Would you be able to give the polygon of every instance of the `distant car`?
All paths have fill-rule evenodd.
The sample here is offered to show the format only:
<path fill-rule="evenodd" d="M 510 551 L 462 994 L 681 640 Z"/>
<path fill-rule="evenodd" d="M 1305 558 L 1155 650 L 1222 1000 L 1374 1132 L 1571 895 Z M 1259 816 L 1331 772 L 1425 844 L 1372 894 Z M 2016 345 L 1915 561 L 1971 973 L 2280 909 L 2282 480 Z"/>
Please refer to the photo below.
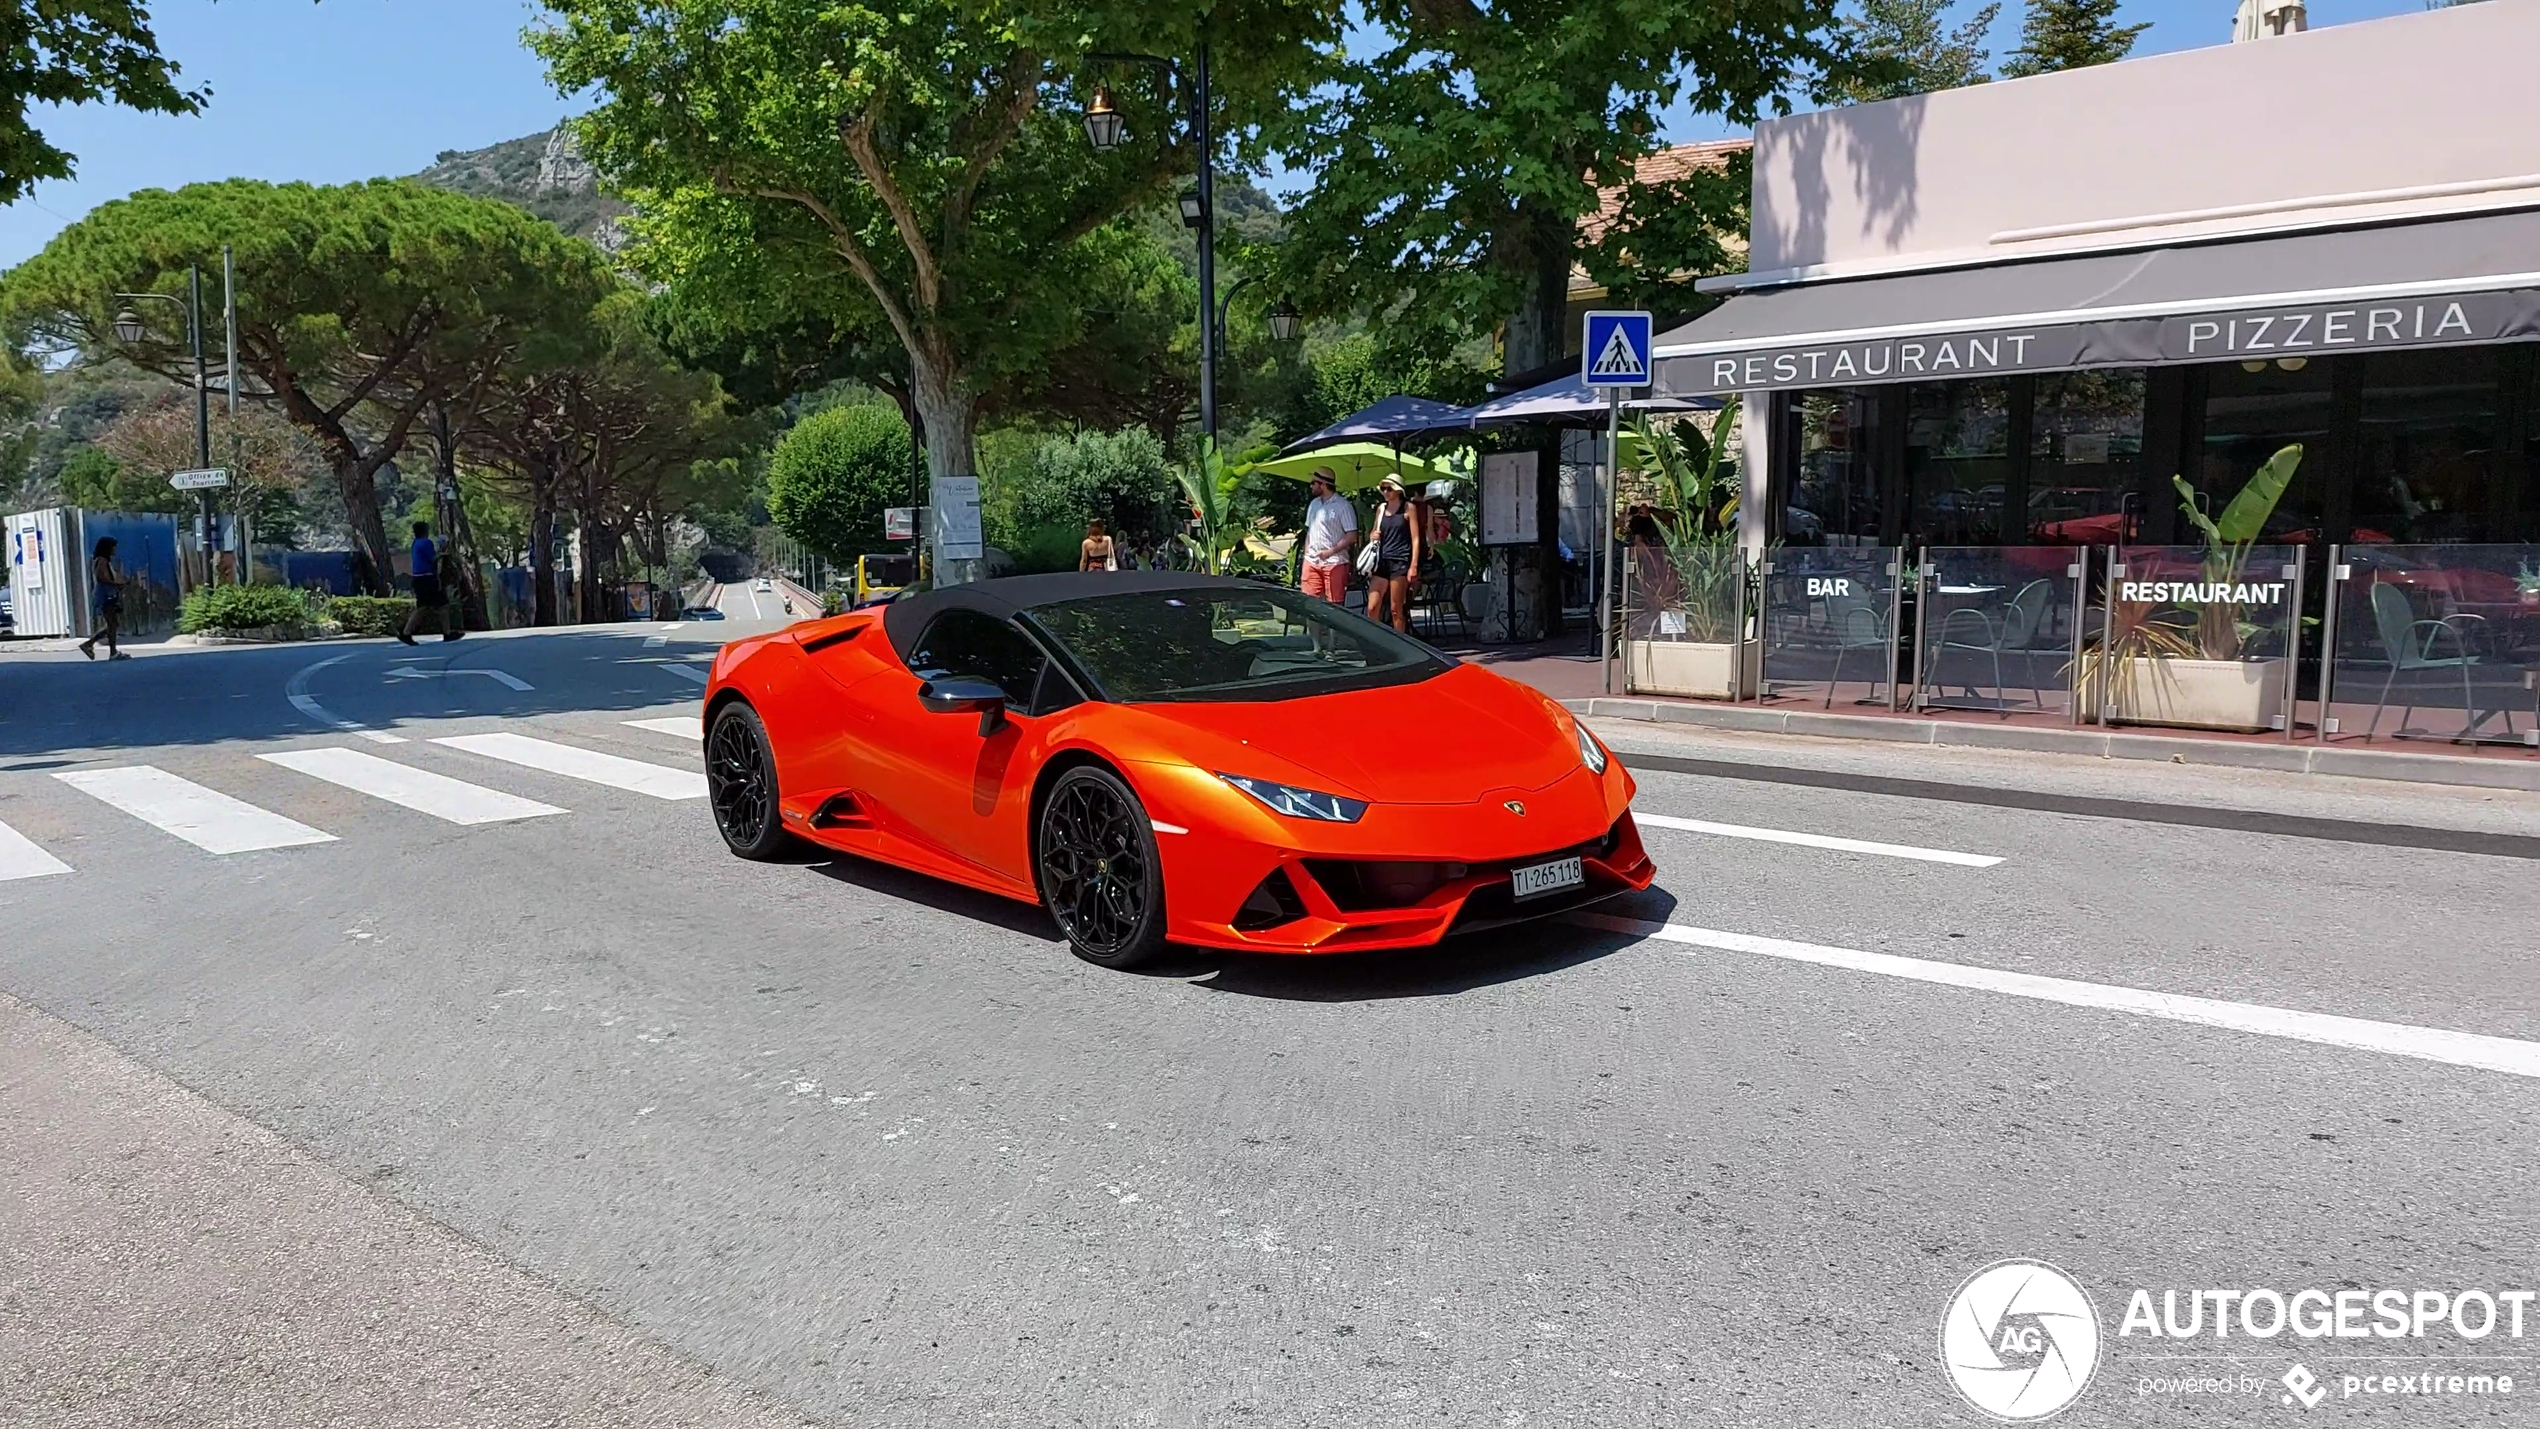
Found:
<path fill-rule="evenodd" d="M 764 593 L 773 591 L 773 584 L 771 580 L 766 578 L 759 578 L 753 582 L 753 591 Z"/>
<path fill-rule="evenodd" d="M 704 606 L 691 606 L 682 611 L 681 618 L 685 620 L 722 620 L 726 618 L 723 612 L 716 608 Z"/>
<path fill-rule="evenodd" d="M 14 632 L 14 620 L 12 599 L 8 587 L 0 587 L 0 632 Z"/>

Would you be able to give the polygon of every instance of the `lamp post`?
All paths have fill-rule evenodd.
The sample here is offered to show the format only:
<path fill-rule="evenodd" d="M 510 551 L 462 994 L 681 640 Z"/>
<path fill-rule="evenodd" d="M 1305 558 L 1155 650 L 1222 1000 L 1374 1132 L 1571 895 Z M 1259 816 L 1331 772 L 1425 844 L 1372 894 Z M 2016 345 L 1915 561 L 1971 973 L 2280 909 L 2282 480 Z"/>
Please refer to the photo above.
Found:
<path fill-rule="evenodd" d="M 176 305 L 186 316 L 187 335 L 193 364 L 196 401 L 197 469 L 210 467 L 208 385 L 201 316 L 201 276 L 199 266 L 189 266 L 188 296 L 182 299 L 157 292 L 116 293 L 116 300 L 125 304 L 112 323 L 116 338 L 127 345 L 138 345 L 147 335 L 149 327 L 132 304 L 149 300 Z M 209 487 L 201 492 L 206 585 L 216 584 L 216 562 L 212 553 L 217 542 L 213 498 Z"/>
<path fill-rule="evenodd" d="M 1198 154 L 1196 184 L 1177 198 L 1183 222 L 1195 231 L 1200 293 L 1200 423 L 1203 434 L 1213 443 L 1217 435 L 1216 366 L 1223 339 L 1225 309 L 1217 300 L 1214 249 L 1214 181 L 1213 146 L 1209 124 L 1210 106 L 1209 49 L 1205 40 L 1198 41 L 1192 63 L 1192 95 L 1187 118 Z M 1107 86 L 1098 86 L 1085 112 L 1084 126 L 1090 144 L 1098 152 L 1109 152 L 1127 139 L 1127 124 Z M 1273 337 L 1289 341 L 1301 326 L 1301 316 L 1283 300 L 1271 315 Z M 1100 54 L 1088 58 L 1152 65 L 1179 79 L 1174 62 L 1156 56 Z M 1229 303 L 1234 293 L 1252 279 L 1245 279 L 1227 292 Z"/>

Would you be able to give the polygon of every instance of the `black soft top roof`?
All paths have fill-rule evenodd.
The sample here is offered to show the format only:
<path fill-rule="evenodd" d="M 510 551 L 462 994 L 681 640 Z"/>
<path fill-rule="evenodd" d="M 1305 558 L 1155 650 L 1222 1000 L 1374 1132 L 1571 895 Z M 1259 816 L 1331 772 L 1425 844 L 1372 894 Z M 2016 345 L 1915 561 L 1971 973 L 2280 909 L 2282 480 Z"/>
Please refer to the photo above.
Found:
<path fill-rule="evenodd" d="M 884 607 L 883 622 L 886 635 L 904 662 L 910 658 L 923 631 L 936 614 L 952 608 L 972 609 L 1004 620 L 1024 611 L 1064 601 L 1104 595 L 1181 590 L 1219 590 L 1258 596 L 1279 590 L 1254 581 L 1189 572 L 1138 570 L 1118 572 L 1065 572 L 1009 577 L 935 589 L 896 599 Z"/>

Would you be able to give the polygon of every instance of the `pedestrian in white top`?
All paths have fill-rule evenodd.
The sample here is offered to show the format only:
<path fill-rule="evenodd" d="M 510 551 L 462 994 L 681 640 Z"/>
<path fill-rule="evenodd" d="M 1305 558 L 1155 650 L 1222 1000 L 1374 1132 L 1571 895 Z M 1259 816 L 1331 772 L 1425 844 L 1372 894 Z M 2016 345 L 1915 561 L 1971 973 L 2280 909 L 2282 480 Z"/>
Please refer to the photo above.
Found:
<path fill-rule="evenodd" d="M 1339 604 L 1345 600 L 1349 586 L 1353 552 L 1359 537 L 1359 521 L 1353 505 L 1337 493 L 1335 476 L 1328 466 L 1313 471 L 1308 486 L 1313 495 L 1305 512 L 1304 553 L 1299 583 L 1304 594 Z"/>

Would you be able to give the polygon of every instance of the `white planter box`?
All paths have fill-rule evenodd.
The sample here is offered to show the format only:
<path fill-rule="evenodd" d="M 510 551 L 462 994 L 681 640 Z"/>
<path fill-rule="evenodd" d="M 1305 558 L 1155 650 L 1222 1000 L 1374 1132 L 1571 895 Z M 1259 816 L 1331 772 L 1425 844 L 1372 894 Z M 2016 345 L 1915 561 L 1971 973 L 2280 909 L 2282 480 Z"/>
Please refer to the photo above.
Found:
<path fill-rule="evenodd" d="M 1738 647 L 1725 643 L 1635 640 L 1627 642 L 1628 689 L 1634 693 L 1655 693 L 1717 699 L 1747 698 L 1755 694 L 1760 674 L 1760 645 L 1751 642 Z M 1740 681 L 1733 690 L 1731 679 L 1733 667 L 1743 663 Z M 1743 662 L 1734 659 L 1732 651 L 1743 651 Z"/>
<path fill-rule="evenodd" d="M 2254 731 L 2280 727 L 2290 662 L 2284 659 L 2225 661 L 2136 657 L 2130 660 L 2131 671 L 2117 681 L 2115 717 L 2118 721 L 2182 727 Z"/>

